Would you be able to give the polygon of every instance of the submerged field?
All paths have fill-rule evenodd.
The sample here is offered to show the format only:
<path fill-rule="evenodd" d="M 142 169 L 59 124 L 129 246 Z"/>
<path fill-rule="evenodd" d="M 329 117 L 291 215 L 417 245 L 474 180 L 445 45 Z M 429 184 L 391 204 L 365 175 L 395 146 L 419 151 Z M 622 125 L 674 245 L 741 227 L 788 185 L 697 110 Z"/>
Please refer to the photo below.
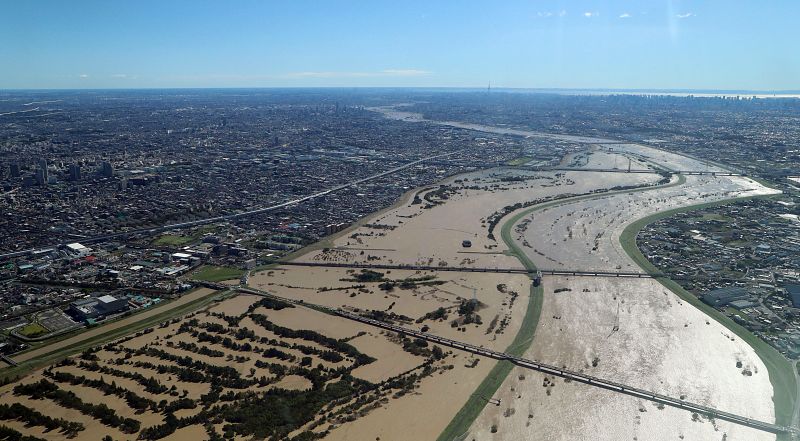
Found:
<path fill-rule="evenodd" d="M 198 312 L 178 318 L 65 359 L 18 382 L 0 388 L 0 424 L 13 431 L 43 439 L 98 439 L 108 435 L 115 439 L 159 439 L 192 430 L 199 439 L 217 439 L 221 436 L 266 438 L 291 436 L 296 439 L 314 439 L 414 391 L 422 380 L 446 370 L 448 355 L 441 349 L 318 312 L 254 296 L 240 295 Z"/>

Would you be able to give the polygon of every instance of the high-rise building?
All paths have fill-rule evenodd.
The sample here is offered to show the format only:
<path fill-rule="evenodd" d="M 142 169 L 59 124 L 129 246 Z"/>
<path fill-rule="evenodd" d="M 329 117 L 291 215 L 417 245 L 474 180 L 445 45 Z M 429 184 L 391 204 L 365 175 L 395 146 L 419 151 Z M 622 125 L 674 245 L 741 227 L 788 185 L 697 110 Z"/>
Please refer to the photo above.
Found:
<path fill-rule="evenodd" d="M 35 179 L 37 184 L 42 185 L 47 185 L 48 182 L 46 169 L 38 168 L 37 168 L 35 172 Z"/>
<path fill-rule="evenodd" d="M 101 164 L 101 176 L 106 177 L 113 177 L 114 173 L 113 167 L 111 163 L 108 161 L 103 161 Z"/>
<path fill-rule="evenodd" d="M 39 170 L 41 170 L 42 177 L 40 181 L 39 175 L 39 171 L 37 169 L 37 182 L 41 185 L 45 185 L 49 182 L 49 178 L 47 162 L 46 158 L 40 158 L 38 162 L 39 166 Z"/>
<path fill-rule="evenodd" d="M 20 176 L 20 168 L 19 163 L 13 161 L 10 165 L 10 173 L 12 178 L 15 178 Z"/>
<path fill-rule="evenodd" d="M 69 165 L 69 179 L 72 181 L 80 181 L 81 179 L 81 168 L 79 164 L 75 163 Z"/>

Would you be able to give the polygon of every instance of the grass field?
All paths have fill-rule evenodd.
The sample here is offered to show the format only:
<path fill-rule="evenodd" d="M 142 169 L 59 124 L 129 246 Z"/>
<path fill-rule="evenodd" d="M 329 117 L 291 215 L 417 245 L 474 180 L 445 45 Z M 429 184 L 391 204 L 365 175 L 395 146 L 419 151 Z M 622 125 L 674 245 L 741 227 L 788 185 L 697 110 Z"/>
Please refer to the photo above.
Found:
<path fill-rule="evenodd" d="M 146 310 L 141 313 L 156 312 L 139 320 L 132 320 L 132 323 L 122 327 L 116 326 L 117 321 L 106 324 L 94 329 L 101 331 L 90 337 L 71 344 L 65 343 L 68 339 L 89 331 L 84 329 L 79 332 L 68 334 L 60 341 L 49 343 L 53 351 L 48 351 L 37 357 L 21 362 L 18 366 L 0 370 L 0 381 L 21 377 L 33 370 L 50 364 L 71 355 L 107 342 L 158 324 L 162 322 L 188 313 L 201 308 L 230 293 L 228 290 L 221 292 L 213 292 L 192 301 L 175 306 L 176 301 L 164 302 L 157 306 L 155 311 L 151 309 Z M 108 332 L 102 332 L 104 328 L 108 328 Z M 38 350 L 45 346 L 40 346 L 34 349 Z M 136 314 L 127 318 L 140 316 Z"/>
<path fill-rule="evenodd" d="M 196 238 L 192 236 L 180 236 L 165 234 L 153 240 L 152 245 L 157 246 L 182 246 L 190 243 L 196 240 Z"/>
<path fill-rule="evenodd" d="M 214 266 L 203 266 L 189 276 L 193 279 L 214 282 L 239 278 L 244 274 L 243 270 L 237 268 Z"/>
<path fill-rule="evenodd" d="M 534 158 L 522 156 L 524 157 L 522 157 L 511 160 L 507 162 L 507 165 L 512 166 L 516 166 L 523 165 L 532 160 Z"/>
<path fill-rule="evenodd" d="M 30 323 L 21 328 L 19 332 L 22 335 L 26 337 L 35 337 L 43 335 L 51 332 L 40 324 L 33 322 L 35 323 Z"/>
<path fill-rule="evenodd" d="M 682 288 L 679 284 L 672 280 L 665 278 L 657 278 L 659 282 L 677 295 L 729 329 L 751 346 L 767 367 L 774 394 L 773 400 L 775 404 L 776 423 L 780 425 L 787 425 L 791 423 L 797 399 L 797 391 L 796 380 L 791 363 L 776 350 L 768 344 L 714 308 L 700 301 L 696 296 Z M 641 219 L 627 226 L 620 237 L 621 245 L 628 255 L 644 270 L 649 273 L 658 273 L 658 269 L 644 257 L 637 247 L 636 238 L 640 230 L 651 223 L 678 213 L 718 206 L 755 198 L 756 197 L 744 197 L 664 211 Z"/>

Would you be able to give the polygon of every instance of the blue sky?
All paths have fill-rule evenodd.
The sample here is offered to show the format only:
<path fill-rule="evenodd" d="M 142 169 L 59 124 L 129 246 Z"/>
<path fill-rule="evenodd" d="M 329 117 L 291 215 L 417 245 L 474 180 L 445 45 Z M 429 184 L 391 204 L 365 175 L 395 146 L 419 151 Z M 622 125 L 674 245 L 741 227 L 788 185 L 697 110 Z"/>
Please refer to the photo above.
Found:
<path fill-rule="evenodd" d="M 486 87 L 561 88 L 698 89 L 800 90 L 800 0 L 627 1 L 623 0 L 587 1 L 507 0 L 499 1 L 441 0 L 284 1 L 124 0 L 87 1 L 0 0 L 0 88 L 63 88 L 407 86 Z"/>

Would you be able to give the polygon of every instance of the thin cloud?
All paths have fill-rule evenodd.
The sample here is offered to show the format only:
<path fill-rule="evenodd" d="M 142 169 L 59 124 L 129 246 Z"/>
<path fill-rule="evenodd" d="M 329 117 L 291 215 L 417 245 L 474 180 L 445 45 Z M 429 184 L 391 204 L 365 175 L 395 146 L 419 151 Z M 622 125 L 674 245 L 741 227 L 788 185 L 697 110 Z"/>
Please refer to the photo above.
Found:
<path fill-rule="evenodd" d="M 432 72 L 424 70 L 412 69 L 386 69 L 380 72 L 381 73 L 386 75 L 401 76 L 415 76 L 430 75 Z"/>
<path fill-rule="evenodd" d="M 414 69 L 385 69 L 380 71 L 366 72 L 353 72 L 331 71 L 313 71 L 295 72 L 284 75 L 289 78 L 354 78 L 377 77 L 411 77 L 429 75 L 433 72 L 424 70 Z"/>
<path fill-rule="evenodd" d="M 695 16 L 695 14 L 690 12 L 688 13 L 680 14 L 676 14 L 676 17 L 679 19 L 683 19 Z"/>
<path fill-rule="evenodd" d="M 620 19 L 627 19 L 632 17 L 632 15 L 628 13 L 624 13 L 619 16 Z"/>
<path fill-rule="evenodd" d="M 589 18 L 595 17 L 599 16 L 599 12 L 592 12 L 588 11 L 583 13 L 584 17 Z"/>
<path fill-rule="evenodd" d="M 546 11 L 548 12 L 538 12 L 537 15 L 538 17 L 542 17 L 546 18 L 551 17 L 554 15 L 552 12 Z"/>
<path fill-rule="evenodd" d="M 88 78 L 90 76 L 86 74 L 81 74 L 80 73 L 79 78 L 84 79 Z"/>
<path fill-rule="evenodd" d="M 558 14 L 559 17 L 563 17 L 567 15 L 567 11 L 562 9 Z"/>

